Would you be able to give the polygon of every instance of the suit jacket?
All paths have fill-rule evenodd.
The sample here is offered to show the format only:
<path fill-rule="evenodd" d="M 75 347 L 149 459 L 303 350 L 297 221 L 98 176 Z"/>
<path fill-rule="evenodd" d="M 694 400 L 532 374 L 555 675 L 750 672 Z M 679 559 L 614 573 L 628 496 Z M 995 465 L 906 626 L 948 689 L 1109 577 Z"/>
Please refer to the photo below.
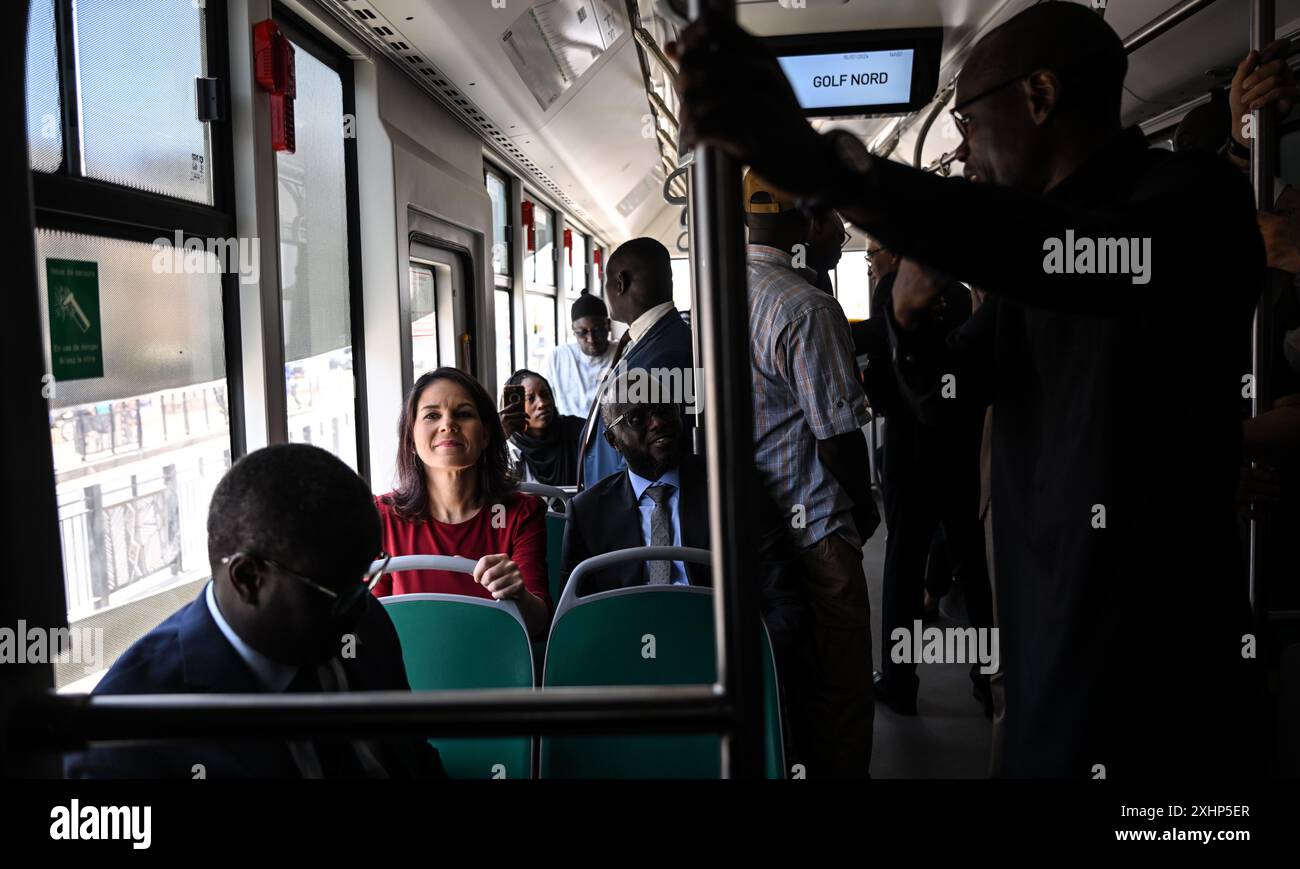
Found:
<path fill-rule="evenodd" d="M 639 340 L 631 344 L 622 358 L 610 373 L 610 378 L 631 370 L 644 369 L 651 371 L 656 368 L 677 369 L 683 378 L 689 371 L 693 377 L 693 358 L 691 329 L 681 318 L 680 312 L 670 310 L 654 323 Z M 588 487 L 625 468 L 625 463 L 621 455 L 606 443 L 603 434 L 605 426 L 599 410 L 600 400 L 599 394 L 589 410 L 585 453 L 583 461 L 583 486 Z M 689 432 L 695 418 L 686 411 L 686 405 L 682 404 L 683 419 Z"/>
<path fill-rule="evenodd" d="M 203 593 L 132 645 L 113 665 L 93 694 L 264 693 L 260 683 L 216 625 Z M 193 778 L 199 773 L 194 767 L 201 764 L 205 778 L 295 778 L 302 777 L 285 741 L 245 740 L 166 740 L 144 746 L 97 748 L 65 756 L 65 772 L 68 778 Z M 357 637 L 357 657 L 341 659 L 351 690 L 409 690 L 396 631 L 379 601 L 367 595 L 367 608 L 354 632 Z M 398 738 L 367 743 L 393 778 L 446 778 L 437 751 L 423 739 Z M 328 774 L 339 766 L 328 766 L 328 758 L 356 757 L 345 741 L 312 740 Z"/>
<path fill-rule="evenodd" d="M 641 514 L 626 468 L 582 491 L 570 501 L 563 544 L 564 569 L 566 576 L 583 560 L 597 554 L 646 545 L 643 535 Z M 707 549 L 709 545 L 707 486 L 703 462 L 695 457 L 687 457 L 680 468 L 681 488 L 678 499 L 679 520 L 683 546 Z M 626 564 L 598 571 L 587 576 L 579 593 L 584 595 L 626 587 L 644 585 L 647 581 L 646 564 Z M 711 586 L 711 572 L 707 566 L 687 563 L 685 567 L 690 584 L 694 586 Z"/>

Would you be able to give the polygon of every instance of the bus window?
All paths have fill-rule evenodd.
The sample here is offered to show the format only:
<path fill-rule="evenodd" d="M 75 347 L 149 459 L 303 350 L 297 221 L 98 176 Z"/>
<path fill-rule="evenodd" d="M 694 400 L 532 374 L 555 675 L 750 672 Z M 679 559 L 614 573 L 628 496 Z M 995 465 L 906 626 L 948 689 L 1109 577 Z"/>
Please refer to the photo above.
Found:
<path fill-rule="evenodd" d="M 414 378 L 439 367 L 439 354 L 437 320 L 437 297 L 436 278 L 432 267 L 420 264 L 412 264 L 410 271 L 410 317 L 412 369 Z"/>
<path fill-rule="evenodd" d="M 30 8 L 27 38 L 28 53 L 26 78 L 27 128 L 31 166 L 35 171 L 56 172 L 63 163 L 63 147 L 56 38 L 53 0 L 37 0 Z"/>
<path fill-rule="evenodd" d="M 301 46 L 295 45 L 297 86 L 296 121 L 298 129 L 296 153 L 277 155 L 288 430 L 290 441 L 315 444 L 335 454 L 355 470 L 357 466 L 355 383 L 352 352 L 348 248 L 346 165 L 343 131 L 343 83 L 338 73 Z"/>
<path fill-rule="evenodd" d="M 50 423 L 69 626 L 104 631 L 102 666 L 105 670 L 128 645 L 198 593 L 209 576 L 205 521 L 211 493 L 230 463 L 230 435 L 221 298 L 221 265 L 211 252 L 187 253 L 181 264 L 170 247 L 38 229 L 37 244 L 45 342 L 55 379 L 49 391 Z M 80 664 L 56 664 L 57 687 L 67 690 L 89 690 L 104 670 Z"/>
<path fill-rule="evenodd" d="M 212 204 L 211 148 L 207 126 L 195 117 L 195 79 L 206 75 L 204 57 L 204 4 L 163 0 L 80 0 L 74 7 L 85 176 L 204 204 Z M 300 94 L 298 108 L 305 108 Z"/>
<path fill-rule="evenodd" d="M 869 316 L 869 280 L 866 262 L 865 251 L 846 250 L 832 275 L 837 298 L 849 320 L 866 320 Z"/>
<path fill-rule="evenodd" d="M 507 290 L 498 287 L 495 291 L 495 335 L 496 347 L 497 393 L 500 394 L 506 381 L 513 372 L 512 294 Z"/>
<path fill-rule="evenodd" d="M 571 278 L 571 294 L 575 296 L 579 295 L 587 289 L 588 283 L 587 262 L 588 236 L 575 232 L 573 236 L 572 251 L 572 265 L 569 271 Z"/>
<path fill-rule="evenodd" d="M 513 335 L 513 317 L 512 248 L 509 187 L 505 177 L 490 169 L 485 172 L 485 182 L 492 206 L 493 224 L 492 256 L 495 290 L 495 337 L 498 392 L 513 371 L 514 346 Z"/>
<path fill-rule="evenodd" d="M 673 258 L 671 262 L 673 285 L 673 301 L 679 311 L 688 311 L 691 307 L 690 289 L 691 291 L 689 259 L 685 258 Z"/>
<path fill-rule="evenodd" d="M 526 296 L 526 326 L 528 342 L 527 368 L 541 373 L 551 352 L 556 345 L 557 332 L 555 298 L 530 291 Z"/>
<path fill-rule="evenodd" d="M 534 214 L 534 229 L 535 249 L 525 255 L 525 279 L 528 284 L 554 288 L 556 284 L 555 271 L 554 239 L 553 235 L 554 219 L 553 213 L 540 203 L 535 203 Z"/>
<path fill-rule="evenodd" d="M 492 259 L 494 275 L 510 277 L 512 264 L 510 238 L 509 209 L 509 197 L 506 179 L 490 170 L 485 173 L 485 183 L 492 207 L 493 232 L 492 247 Z"/>

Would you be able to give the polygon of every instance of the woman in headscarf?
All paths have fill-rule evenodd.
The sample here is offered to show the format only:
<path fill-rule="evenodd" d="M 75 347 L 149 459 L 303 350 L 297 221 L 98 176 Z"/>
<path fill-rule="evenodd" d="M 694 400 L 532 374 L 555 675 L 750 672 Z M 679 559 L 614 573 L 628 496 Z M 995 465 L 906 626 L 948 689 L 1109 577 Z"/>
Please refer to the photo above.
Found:
<path fill-rule="evenodd" d="M 541 375 L 523 368 L 510 377 L 506 385 L 524 387 L 523 410 L 507 407 L 499 413 L 507 438 L 516 479 L 522 482 L 535 482 L 555 486 L 571 486 L 577 483 L 577 458 L 579 443 L 585 422 L 582 417 L 558 415 L 550 383 Z"/>

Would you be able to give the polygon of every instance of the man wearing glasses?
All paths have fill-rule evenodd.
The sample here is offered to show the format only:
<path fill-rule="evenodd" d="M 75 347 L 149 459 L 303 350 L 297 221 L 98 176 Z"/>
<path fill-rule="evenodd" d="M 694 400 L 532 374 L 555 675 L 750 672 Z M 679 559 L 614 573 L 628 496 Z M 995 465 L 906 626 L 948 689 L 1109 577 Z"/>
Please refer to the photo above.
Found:
<path fill-rule="evenodd" d="M 607 387 L 599 407 L 605 423 L 603 438 L 626 461 L 626 467 L 579 493 L 569 504 L 563 550 L 566 573 L 588 557 L 614 550 L 653 545 L 709 548 L 705 468 L 701 460 L 691 456 L 678 404 L 654 401 L 656 391 L 632 382 L 644 374 L 646 382 L 654 379 L 643 370 L 621 373 Z M 640 570 L 618 567 L 590 574 L 578 594 L 588 594 L 633 585 L 711 585 L 708 566 L 673 562 L 649 562 Z M 630 400 L 640 394 L 651 397 L 648 402 Z"/>
<path fill-rule="evenodd" d="M 616 346 L 610 339 L 612 325 L 606 305 L 599 297 L 584 292 L 571 306 L 572 326 L 575 342 L 557 346 L 546 361 L 543 375 L 552 387 L 558 415 L 585 418 L 595 398 L 601 380 L 614 360 Z"/>
<path fill-rule="evenodd" d="M 96 688 L 95 694 L 245 694 L 409 689 L 397 634 L 383 607 L 369 594 L 364 575 L 380 546 L 380 524 L 366 483 L 328 452 L 308 445 L 285 444 L 258 450 L 238 461 L 216 486 L 209 509 L 208 544 L 213 578 L 198 597 L 133 644 L 115 663 Z M 65 769 L 72 778 L 340 778 L 445 777 L 436 751 L 421 739 L 303 739 L 285 743 L 268 740 L 170 740 L 143 747 L 103 747 L 67 757 Z"/>
<path fill-rule="evenodd" d="M 1248 183 L 1215 155 L 1173 154 L 1149 147 L 1139 128 L 1123 126 L 1122 99 L 1128 59 L 1122 41 L 1107 23 L 1085 5 L 1057 2 L 1030 6 L 984 36 L 969 53 L 956 85 L 954 116 L 964 141 L 955 153 L 966 179 L 943 178 L 870 154 L 860 140 L 845 131 L 815 132 L 771 53 L 733 23 L 717 17 L 694 24 L 669 51 L 678 59 L 683 142 L 718 146 L 812 206 L 831 207 L 903 257 L 887 315 L 891 351 L 903 394 L 926 422 L 955 423 L 967 410 L 992 405 L 993 547 L 1006 704 L 1000 773 L 1014 777 L 1149 778 L 1251 774 L 1262 739 L 1260 670 L 1242 648 L 1251 617 L 1233 510 L 1241 448 L 1239 346 L 1247 341 L 1266 262 Z M 1052 270 L 1043 254 L 1068 237 L 1099 243 L 1124 239 L 1151 245 L 1150 282 L 1138 283 L 1127 267 L 1098 272 L 1082 254 L 1069 271 Z M 930 309 L 952 279 L 979 286 L 989 298 L 949 337 Z M 1187 334 L 1214 336 L 1192 355 L 1183 347 Z"/>

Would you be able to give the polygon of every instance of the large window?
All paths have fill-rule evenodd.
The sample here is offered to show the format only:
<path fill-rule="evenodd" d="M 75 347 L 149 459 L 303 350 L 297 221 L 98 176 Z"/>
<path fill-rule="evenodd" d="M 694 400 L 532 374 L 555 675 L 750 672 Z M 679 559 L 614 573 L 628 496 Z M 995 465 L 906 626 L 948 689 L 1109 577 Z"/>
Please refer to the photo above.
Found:
<path fill-rule="evenodd" d="M 289 439 L 323 447 L 357 470 L 356 382 L 353 369 L 348 217 L 347 168 L 344 133 L 344 85 L 339 72 L 296 44 L 297 109 L 297 153 L 280 153 L 277 157 L 286 389 Z"/>
<path fill-rule="evenodd" d="M 50 424 L 69 622 L 75 627 L 105 628 L 105 668 L 133 641 L 193 595 L 209 575 L 205 520 L 211 492 L 230 463 L 230 427 L 222 325 L 220 266 L 212 253 L 195 254 L 180 267 L 156 247 L 144 243 L 41 230 L 37 232 L 44 343 L 54 378 L 50 398 Z M 60 688 L 96 675 L 71 664 L 56 669 Z M 162 596 L 154 605 L 134 606 L 150 596 Z"/>
<path fill-rule="evenodd" d="M 196 115 L 195 77 L 225 78 L 224 5 L 164 0 L 35 0 L 28 26 L 27 130 L 34 174 L 41 324 L 48 371 L 46 386 L 68 619 L 73 628 L 102 632 L 103 654 L 91 670 L 81 663 L 55 663 L 60 690 L 87 691 L 129 645 L 197 594 L 210 576 L 205 524 L 211 492 L 244 443 L 238 350 L 226 344 L 225 323 L 238 321 L 239 280 L 257 270 L 255 243 L 233 237 L 235 222 L 229 192 L 230 142 L 228 121 L 201 122 Z M 219 24 L 207 26 L 215 8 Z"/>

